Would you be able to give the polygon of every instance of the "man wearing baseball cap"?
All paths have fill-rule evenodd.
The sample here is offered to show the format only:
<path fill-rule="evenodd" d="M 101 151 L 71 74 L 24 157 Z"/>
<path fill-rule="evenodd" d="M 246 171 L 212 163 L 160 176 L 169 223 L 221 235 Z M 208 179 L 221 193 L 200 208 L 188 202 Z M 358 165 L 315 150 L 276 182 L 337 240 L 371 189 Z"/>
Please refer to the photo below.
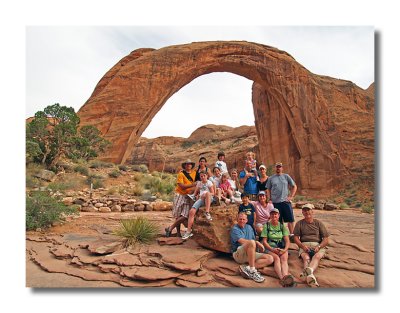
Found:
<path fill-rule="evenodd" d="M 304 218 L 296 223 L 294 231 L 294 240 L 299 248 L 299 257 L 301 257 L 303 261 L 303 266 L 304 270 L 300 276 L 305 279 L 308 285 L 312 287 L 318 287 L 319 285 L 314 274 L 314 273 L 318 266 L 320 261 L 325 256 L 325 248 L 329 243 L 329 234 L 324 224 L 319 220 L 314 218 L 313 205 L 309 203 L 302 206 L 302 213 Z"/>
<path fill-rule="evenodd" d="M 294 197 L 297 190 L 297 187 L 293 179 L 287 174 L 283 172 L 283 165 L 280 161 L 275 164 L 275 174 L 269 177 L 267 181 L 266 187 L 267 197 L 269 202 L 274 204 L 272 205 L 279 210 L 280 214 L 280 221 L 288 223 L 288 228 L 290 233 L 290 237 L 293 237 L 294 223 L 294 216 L 291 201 Z"/>

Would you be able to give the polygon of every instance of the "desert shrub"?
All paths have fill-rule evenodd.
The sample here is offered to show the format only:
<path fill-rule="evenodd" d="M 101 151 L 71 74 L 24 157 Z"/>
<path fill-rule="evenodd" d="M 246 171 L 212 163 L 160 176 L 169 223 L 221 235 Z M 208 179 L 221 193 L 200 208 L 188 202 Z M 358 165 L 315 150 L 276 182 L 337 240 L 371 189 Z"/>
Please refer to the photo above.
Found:
<path fill-rule="evenodd" d="M 347 203 L 340 203 L 339 205 L 340 209 L 345 209 L 349 207 Z"/>
<path fill-rule="evenodd" d="M 188 141 L 184 141 L 181 145 L 182 148 L 185 149 L 190 147 L 194 145 L 196 142 Z"/>
<path fill-rule="evenodd" d="M 104 183 L 102 179 L 96 175 L 90 175 L 87 179 L 86 181 L 89 186 L 92 184 L 93 189 L 104 188 Z"/>
<path fill-rule="evenodd" d="M 67 190 L 76 190 L 81 189 L 86 186 L 85 179 L 86 178 L 83 178 L 79 175 L 75 173 L 67 173 L 55 181 L 48 184 L 48 189 L 52 191 L 62 191 L 60 192 Z"/>
<path fill-rule="evenodd" d="M 142 180 L 144 175 L 142 173 L 138 172 L 139 173 L 135 173 L 133 179 L 138 182 Z"/>
<path fill-rule="evenodd" d="M 99 179 L 94 179 L 92 183 L 93 185 L 93 189 L 95 189 L 104 188 L 105 186 L 103 180 Z"/>
<path fill-rule="evenodd" d="M 53 222 L 65 220 L 65 216 L 70 215 L 76 214 L 78 210 L 74 207 L 67 206 L 60 202 L 50 196 L 49 192 L 36 191 L 31 193 L 27 193 L 26 198 L 26 230 L 33 230 L 39 228 L 45 228 L 51 226 Z"/>
<path fill-rule="evenodd" d="M 145 164 L 141 164 L 140 166 L 139 164 L 139 172 L 146 173 L 150 172 L 149 171 L 148 168 Z"/>
<path fill-rule="evenodd" d="M 35 177 L 28 175 L 26 177 L 26 188 L 37 188 L 42 186 L 42 181 L 39 179 Z"/>
<path fill-rule="evenodd" d="M 108 195 L 115 195 L 120 194 L 120 188 L 114 186 L 114 187 L 109 188 L 106 193 Z"/>
<path fill-rule="evenodd" d="M 131 188 L 130 193 L 131 191 L 132 195 L 137 196 L 142 196 L 144 191 L 144 190 L 143 186 L 139 185 L 135 185 L 135 186 Z"/>
<path fill-rule="evenodd" d="M 89 174 L 89 170 L 86 166 L 80 165 L 78 165 L 74 167 L 74 171 L 86 176 L 90 175 Z"/>
<path fill-rule="evenodd" d="M 125 247 L 132 246 L 138 243 L 146 244 L 151 242 L 157 235 L 159 231 L 159 227 L 156 223 L 152 222 L 147 219 L 143 217 L 139 217 L 134 219 L 125 219 L 120 221 L 119 227 L 114 232 L 115 235 L 120 237 L 123 239 Z"/>
<path fill-rule="evenodd" d="M 128 167 L 125 165 L 118 165 L 118 169 L 122 171 L 128 171 Z"/>
<path fill-rule="evenodd" d="M 96 160 L 89 163 L 89 165 L 90 168 L 110 168 L 114 167 L 114 164 L 109 162 L 99 161 L 100 160 Z"/>
<path fill-rule="evenodd" d="M 374 207 L 369 205 L 364 206 L 362 208 L 362 212 L 371 214 L 372 213 L 374 212 Z"/>
<path fill-rule="evenodd" d="M 110 177 L 114 178 L 118 178 L 121 174 L 119 170 L 116 169 L 114 170 L 108 174 Z"/>

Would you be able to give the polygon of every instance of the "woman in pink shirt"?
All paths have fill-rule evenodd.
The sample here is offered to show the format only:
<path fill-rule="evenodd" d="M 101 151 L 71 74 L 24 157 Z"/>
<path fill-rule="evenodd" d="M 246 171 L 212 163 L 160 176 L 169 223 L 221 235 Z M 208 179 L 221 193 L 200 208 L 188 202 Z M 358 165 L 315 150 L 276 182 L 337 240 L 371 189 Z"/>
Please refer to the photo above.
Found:
<path fill-rule="evenodd" d="M 255 208 L 256 210 L 256 230 L 258 235 L 260 235 L 262 231 L 263 227 L 263 226 L 270 218 L 270 212 L 271 206 L 273 209 L 273 205 L 268 205 L 268 203 L 266 200 L 266 195 L 265 191 L 260 191 L 258 194 L 258 201 L 253 201 L 251 202 Z"/>

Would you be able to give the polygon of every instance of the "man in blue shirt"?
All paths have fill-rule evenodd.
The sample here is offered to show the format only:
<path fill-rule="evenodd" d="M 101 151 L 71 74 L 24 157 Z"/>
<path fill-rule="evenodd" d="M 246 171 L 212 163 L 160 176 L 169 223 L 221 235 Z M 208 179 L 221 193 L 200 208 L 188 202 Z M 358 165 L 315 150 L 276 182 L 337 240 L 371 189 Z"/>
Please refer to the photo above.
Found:
<path fill-rule="evenodd" d="M 258 187 L 257 176 L 254 172 L 252 168 L 252 164 L 250 160 L 246 160 L 246 165 L 243 171 L 240 172 L 239 179 L 240 183 L 243 187 L 245 193 L 249 195 L 249 199 L 252 201 L 256 201 L 259 189 Z"/>
<path fill-rule="evenodd" d="M 267 254 L 256 252 L 257 246 L 262 253 L 265 250 L 262 244 L 255 240 L 254 232 L 251 226 L 247 224 L 247 214 L 241 211 L 238 215 L 237 223 L 232 227 L 230 235 L 231 241 L 231 250 L 233 258 L 237 263 L 241 264 L 239 267 L 239 271 L 243 277 L 253 280 L 260 283 L 265 280 L 255 268 L 262 268 L 273 263 L 273 257 L 269 254 Z M 248 263 L 247 267 L 244 263 Z"/>

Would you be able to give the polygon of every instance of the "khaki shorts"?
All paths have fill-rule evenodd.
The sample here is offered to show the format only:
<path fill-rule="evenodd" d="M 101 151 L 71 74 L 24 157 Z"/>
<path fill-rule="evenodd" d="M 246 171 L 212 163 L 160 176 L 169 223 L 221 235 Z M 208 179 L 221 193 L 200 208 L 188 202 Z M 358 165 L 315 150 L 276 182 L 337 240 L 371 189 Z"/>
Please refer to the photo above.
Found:
<path fill-rule="evenodd" d="M 240 264 L 246 263 L 248 262 L 248 258 L 247 253 L 245 249 L 243 249 L 243 246 L 239 246 L 237 250 L 232 254 L 235 261 Z M 255 255 L 255 260 L 256 260 L 263 256 L 265 254 L 256 252 Z"/>
<path fill-rule="evenodd" d="M 316 247 L 320 244 L 317 242 L 303 242 L 301 243 L 305 245 L 305 246 L 313 248 L 314 247 Z M 322 256 L 322 257 L 324 256 L 326 252 L 326 248 L 321 248 L 318 253 L 323 255 Z M 301 254 L 306 252 L 301 248 L 299 248 L 299 257 L 301 257 Z"/>

